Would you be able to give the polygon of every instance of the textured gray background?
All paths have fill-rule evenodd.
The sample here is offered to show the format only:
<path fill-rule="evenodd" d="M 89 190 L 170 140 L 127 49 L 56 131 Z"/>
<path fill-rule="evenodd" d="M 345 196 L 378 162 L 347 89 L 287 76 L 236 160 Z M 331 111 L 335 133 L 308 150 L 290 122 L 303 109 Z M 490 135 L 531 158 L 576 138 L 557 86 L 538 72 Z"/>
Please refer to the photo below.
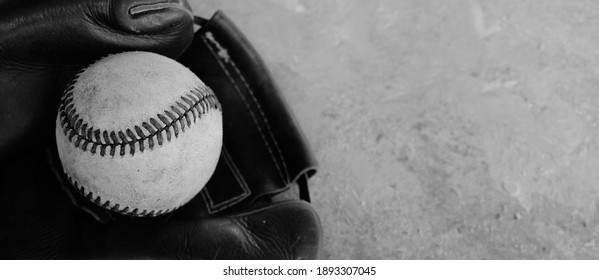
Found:
<path fill-rule="evenodd" d="M 256 0 L 250 1 L 190 0 L 196 14 L 208 17 L 217 9 L 222 9 L 238 24 L 262 54 L 284 92 L 320 162 L 320 171 L 312 182 L 313 205 L 321 215 L 325 233 L 323 259 L 497 259 L 598 258 L 599 139 L 599 0 L 388 0 L 368 1 L 346 0 Z"/>

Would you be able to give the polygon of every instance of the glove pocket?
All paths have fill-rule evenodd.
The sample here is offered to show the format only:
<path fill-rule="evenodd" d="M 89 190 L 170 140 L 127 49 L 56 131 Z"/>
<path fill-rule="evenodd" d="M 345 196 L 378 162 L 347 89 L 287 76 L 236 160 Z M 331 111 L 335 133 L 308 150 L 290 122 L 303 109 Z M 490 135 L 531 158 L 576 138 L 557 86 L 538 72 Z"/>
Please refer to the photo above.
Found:
<path fill-rule="evenodd" d="M 222 106 L 223 114 L 223 148 L 216 172 L 200 194 L 210 214 L 247 209 L 260 200 L 289 190 L 291 186 L 299 185 L 299 198 L 309 202 L 308 179 L 316 173 L 317 163 L 300 127 L 269 70 L 259 54 L 242 32 L 223 12 L 219 11 L 209 20 L 195 19 L 202 26 L 196 33 L 192 44 L 179 60 L 183 64 L 189 68 L 207 85 L 215 92 Z"/>

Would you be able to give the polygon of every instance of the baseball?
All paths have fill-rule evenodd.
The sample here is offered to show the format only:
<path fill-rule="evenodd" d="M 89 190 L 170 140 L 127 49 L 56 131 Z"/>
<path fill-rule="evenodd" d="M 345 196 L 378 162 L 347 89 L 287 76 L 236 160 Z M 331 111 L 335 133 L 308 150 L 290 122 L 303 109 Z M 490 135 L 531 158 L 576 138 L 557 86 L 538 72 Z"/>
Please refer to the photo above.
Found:
<path fill-rule="evenodd" d="M 66 88 L 61 98 L 56 124 L 56 138 L 58 153 L 65 173 L 74 187 L 89 200 L 106 209 L 126 215 L 139 217 L 156 216 L 173 211 L 191 200 L 202 189 L 214 172 L 222 148 L 222 117 L 220 104 L 212 91 L 191 71 L 172 59 L 150 52 L 125 52 L 107 56 L 81 71 Z"/>

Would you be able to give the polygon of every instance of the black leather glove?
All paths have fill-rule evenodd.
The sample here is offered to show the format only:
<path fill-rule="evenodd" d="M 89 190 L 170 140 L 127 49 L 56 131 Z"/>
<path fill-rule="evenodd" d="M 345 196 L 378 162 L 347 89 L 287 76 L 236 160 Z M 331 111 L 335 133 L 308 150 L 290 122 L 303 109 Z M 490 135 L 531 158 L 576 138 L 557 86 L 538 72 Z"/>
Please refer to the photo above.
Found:
<path fill-rule="evenodd" d="M 320 220 L 308 202 L 307 180 L 314 172 L 315 162 L 297 126 L 260 58 L 243 35 L 222 13 L 217 13 L 210 21 L 194 18 L 202 26 L 194 37 L 191 14 L 186 3 L 151 5 L 146 1 L 45 1 L 4 2 L 0 8 L 1 56 L 0 83 L 0 98 L 8 100 L 0 104 L 0 128 L 2 164 L 0 171 L 0 258 L 39 259 L 53 258 L 66 259 L 155 259 L 206 258 L 229 259 L 280 259 L 317 258 L 322 245 Z M 99 56 L 125 50 L 149 50 L 176 57 L 193 71 L 215 92 L 223 108 L 224 135 L 223 152 L 215 173 L 204 190 L 189 203 L 172 214 L 155 218 L 134 219 L 99 209 L 78 193 L 65 181 L 55 153 L 53 125 L 60 88 L 66 84 L 70 75 Z M 24 21 L 37 28 L 15 27 Z M 166 12 L 157 16 L 152 14 L 153 7 Z M 132 9 L 144 19 L 128 16 Z M 28 150 L 19 149 L 18 143 L 27 143 Z M 6 35 L 5 29 L 20 34 Z M 33 37 L 20 43 L 18 38 Z"/>
<path fill-rule="evenodd" d="M 55 112 L 61 91 L 67 81 L 77 69 L 109 53 L 131 50 L 146 50 L 174 57 L 179 56 L 191 42 L 193 35 L 193 17 L 185 1 L 127 0 L 8 0 L 0 2 L 0 101 L 0 160 L 35 142 L 45 128 L 51 128 Z M 173 2 L 169 5 L 161 4 L 163 2 Z"/>

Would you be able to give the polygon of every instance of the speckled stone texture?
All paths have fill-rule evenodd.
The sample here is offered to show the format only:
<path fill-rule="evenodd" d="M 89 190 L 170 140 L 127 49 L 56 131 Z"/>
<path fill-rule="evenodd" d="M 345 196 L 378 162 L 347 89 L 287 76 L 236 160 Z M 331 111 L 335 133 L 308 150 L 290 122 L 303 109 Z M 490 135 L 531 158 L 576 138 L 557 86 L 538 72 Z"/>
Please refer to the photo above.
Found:
<path fill-rule="evenodd" d="M 320 162 L 320 171 L 312 182 L 313 205 L 320 214 L 325 229 L 323 259 L 599 259 L 599 127 L 599 2 L 588 0 L 399 0 L 358 1 L 308 0 L 189 0 L 196 14 L 208 17 L 217 9 L 222 9 L 238 24 L 262 54 L 284 92 Z"/>

